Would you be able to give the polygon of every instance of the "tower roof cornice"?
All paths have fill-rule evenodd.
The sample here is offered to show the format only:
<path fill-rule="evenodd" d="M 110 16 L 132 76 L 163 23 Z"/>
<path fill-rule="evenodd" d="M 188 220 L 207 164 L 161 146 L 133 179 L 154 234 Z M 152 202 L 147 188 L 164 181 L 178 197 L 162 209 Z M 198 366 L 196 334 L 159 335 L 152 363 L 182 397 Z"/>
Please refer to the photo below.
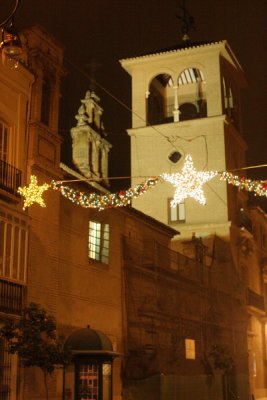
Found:
<path fill-rule="evenodd" d="M 163 57 L 162 56 L 171 58 L 177 55 L 188 55 L 199 52 L 214 50 L 219 50 L 223 54 L 229 59 L 230 59 L 235 66 L 242 71 L 242 68 L 229 45 L 225 39 L 220 41 L 208 42 L 201 42 L 203 43 L 195 42 L 186 42 L 181 45 L 170 47 L 172 48 L 164 49 L 155 52 L 129 58 L 121 59 L 120 61 L 121 65 L 125 68 L 128 73 L 130 73 L 132 68 L 136 65 L 141 64 L 144 62 L 155 60 L 156 61 Z"/>

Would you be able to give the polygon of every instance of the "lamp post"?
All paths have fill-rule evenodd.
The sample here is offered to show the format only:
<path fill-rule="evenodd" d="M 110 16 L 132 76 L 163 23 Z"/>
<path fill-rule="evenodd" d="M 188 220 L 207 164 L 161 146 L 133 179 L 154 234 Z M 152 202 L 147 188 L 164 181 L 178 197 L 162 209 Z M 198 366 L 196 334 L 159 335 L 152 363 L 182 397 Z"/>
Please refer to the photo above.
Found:
<path fill-rule="evenodd" d="M 2 52 L 2 64 L 12 69 L 16 69 L 19 64 L 19 58 L 23 52 L 21 42 L 19 36 L 14 27 L 14 16 L 16 12 L 20 2 L 20 0 L 16 0 L 13 8 L 6 19 L 0 22 L 0 28 L 2 28 L 2 41 L 0 45 Z"/>

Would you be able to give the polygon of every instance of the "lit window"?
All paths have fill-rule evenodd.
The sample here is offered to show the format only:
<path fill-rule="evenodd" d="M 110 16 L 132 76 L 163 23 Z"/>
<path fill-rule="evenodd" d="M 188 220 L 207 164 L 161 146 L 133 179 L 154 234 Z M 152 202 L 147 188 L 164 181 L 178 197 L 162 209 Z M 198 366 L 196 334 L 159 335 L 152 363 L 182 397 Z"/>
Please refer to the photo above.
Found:
<path fill-rule="evenodd" d="M 91 221 L 89 221 L 89 237 L 88 241 L 89 249 L 89 257 L 97 261 L 101 261 L 103 263 L 108 264 L 109 260 L 109 225 L 107 224 Z"/>
<path fill-rule="evenodd" d="M 26 223 L 23 221 L 9 214 L 1 213 L 0 218 L 0 277 L 14 280 L 20 282 L 25 282 L 26 280 L 27 247 L 27 239 L 28 235 Z"/>
<path fill-rule="evenodd" d="M 195 340 L 193 339 L 185 339 L 185 355 L 186 359 L 191 359 L 191 360 L 195 359 Z"/>
<path fill-rule="evenodd" d="M 83 361 L 77 362 L 78 376 L 76 375 L 79 380 L 78 385 L 78 398 L 84 400 L 110 400 L 112 395 L 112 388 L 111 384 L 112 370 L 111 362 L 107 362 L 101 363 L 101 361 L 95 363 Z"/>
<path fill-rule="evenodd" d="M 9 129 L 5 123 L 1 121 L 0 122 L 0 160 L 7 162 L 8 154 L 8 137 Z"/>
<path fill-rule="evenodd" d="M 256 355 L 257 354 L 253 353 L 253 361 L 252 359 L 253 365 L 253 376 L 256 377 L 257 375 L 257 366 L 256 359 Z"/>
<path fill-rule="evenodd" d="M 174 207 L 171 207 L 171 200 L 173 199 L 168 199 L 168 216 L 169 222 L 170 224 L 175 223 L 184 223 L 185 221 L 186 216 L 185 213 L 185 204 L 186 203 L 182 202 L 178 204 Z"/>
<path fill-rule="evenodd" d="M 84 399 L 98 399 L 99 385 L 99 380 L 98 376 L 99 374 L 99 370 L 98 372 L 99 367 L 98 365 L 88 364 L 81 364 L 79 370 L 79 398 Z"/>

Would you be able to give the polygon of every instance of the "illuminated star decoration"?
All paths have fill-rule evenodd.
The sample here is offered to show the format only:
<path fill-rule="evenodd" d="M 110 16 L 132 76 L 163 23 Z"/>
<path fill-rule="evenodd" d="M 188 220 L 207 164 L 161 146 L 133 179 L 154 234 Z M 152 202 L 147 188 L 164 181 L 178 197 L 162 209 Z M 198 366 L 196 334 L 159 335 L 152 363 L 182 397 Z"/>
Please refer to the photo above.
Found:
<path fill-rule="evenodd" d="M 173 199 L 171 202 L 171 207 L 174 207 L 185 199 L 189 197 L 193 198 L 202 205 L 206 205 L 206 199 L 204 195 L 203 188 L 203 184 L 215 177 L 218 173 L 215 171 L 198 171 L 194 168 L 192 159 L 191 155 L 187 155 L 181 173 L 169 174 L 165 173 L 160 176 L 166 181 L 170 182 L 176 188 Z"/>
<path fill-rule="evenodd" d="M 30 183 L 28 187 L 27 186 L 21 187 L 18 188 L 18 193 L 22 195 L 24 197 L 24 201 L 23 210 L 30 206 L 34 203 L 38 203 L 41 207 L 46 207 L 46 206 L 42 197 L 43 193 L 47 190 L 48 190 L 51 185 L 50 185 L 46 183 L 40 186 L 37 184 L 37 180 L 36 176 L 32 175 L 30 177 Z"/>

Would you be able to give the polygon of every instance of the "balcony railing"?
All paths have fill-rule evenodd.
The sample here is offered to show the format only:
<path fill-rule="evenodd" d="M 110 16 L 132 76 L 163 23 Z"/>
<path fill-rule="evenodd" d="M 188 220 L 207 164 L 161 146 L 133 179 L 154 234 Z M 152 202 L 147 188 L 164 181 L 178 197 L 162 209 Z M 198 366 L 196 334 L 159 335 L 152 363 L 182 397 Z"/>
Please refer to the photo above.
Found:
<path fill-rule="evenodd" d="M 20 196 L 17 191 L 19 186 L 21 186 L 21 171 L 16 168 L 13 166 L 2 160 L 0 160 L 0 189 L 2 189 L 18 197 L 20 197 Z"/>
<path fill-rule="evenodd" d="M 15 283 L 7 281 L 0 280 L 0 312 L 17 315 L 21 315 L 25 302 L 25 298 L 26 290 L 25 286 Z"/>
<path fill-rule="evenodd" d="M 255 308 L 262 311 L 265 311 L 265 306 L 264 297 L 260 295 L 248 288 L 247 291 L 247 305 Z"/>
<path fill-rule="evenodd" d="M 143 241 L 130 239 L 126 237 L 123 237 L 123 243 L 124 259 L 129 265 L 132 264 L 151 270 L 161 269 L 169 272 L 170 273 L 178 273 L 185 278 L 189 278 L 191 280 L 198 281 L 202 278 L 200 265 L 197 261 L 187 257 L 180 253 L 170 249 L 153 240 Z"/>

